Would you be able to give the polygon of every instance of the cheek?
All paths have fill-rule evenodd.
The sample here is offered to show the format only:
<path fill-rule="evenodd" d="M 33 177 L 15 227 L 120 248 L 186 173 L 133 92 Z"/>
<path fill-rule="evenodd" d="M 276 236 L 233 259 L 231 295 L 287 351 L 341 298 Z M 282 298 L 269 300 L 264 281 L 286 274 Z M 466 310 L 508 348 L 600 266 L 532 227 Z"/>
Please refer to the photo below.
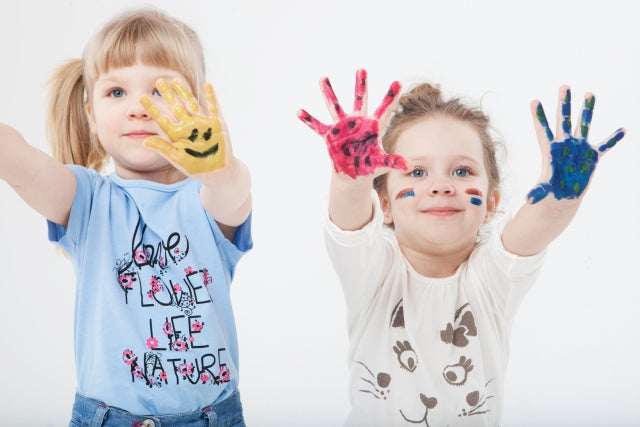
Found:
<path fill-rule="evenodd" d="M 469 196 L 469 202 L 473 205 L 477 206 L 481 206 L 484 204 L 484 200 L 483 193 L 480 189 L 474 187 L 470 187 L 470 188 L 465 189 L 464 193 Z"/>

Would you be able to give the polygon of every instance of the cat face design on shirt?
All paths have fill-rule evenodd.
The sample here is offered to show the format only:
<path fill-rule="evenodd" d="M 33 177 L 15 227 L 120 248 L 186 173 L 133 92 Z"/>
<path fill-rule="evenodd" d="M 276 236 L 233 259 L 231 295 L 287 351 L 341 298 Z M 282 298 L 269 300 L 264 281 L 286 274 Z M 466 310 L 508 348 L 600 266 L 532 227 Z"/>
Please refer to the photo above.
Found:
<path fill-rule="evenodd" d="M 473 360 L 466 355 L 459 354 L 479 335 L 470 304 L 466 303 L 461 305 L 453 314 L 453 319 L 442 328 L 434 331 L 440 345 L 450 346 L 451 350 L 446 352 L 457 356 L 449 363 L 443 364 L 440 377 L 445 386 L 438 386 L 430 391 L 428 386 L 423 389 L 418 388 L 414 399 L 404 397 L 397 410 L 399 424 L 429 424 L 429 417 L 437 413 L 439 400 L 446 401 L 448 406 L 451 399 L 456 399 L 458 410 L 455 416 L 459 421 L 468 417 L 492 412 L 493 408 L 488 402 L 495 397 L 487 387 L 494 379 L 489 380 L 485 385 L 469 386 L 468 381 L 472 375 L 474 368 Z M 405 313 L 402 299 L 393 307 L 388 326 L 392 334 L 391 363 L 396 363 L 400 370 L 390 368 L 389 373 L 377 370 L 369 361 L 354 361 L 362 370 L 357 390 L 381 401 L 386 401 L 390 395 L 392 384 L 394 389 L 399 390 L 405 386 L 414 388 L 418 379 L 415 375 L 425 375 L 419 371 L 434 368 L 419 363 L 419 356 L 405 329 Z M 429 356 L 422 353 L 422 358 Z M 445 391 L 450 387 L 451 393 Z M 469 389 L 462 388 L 466 385 Z"/>

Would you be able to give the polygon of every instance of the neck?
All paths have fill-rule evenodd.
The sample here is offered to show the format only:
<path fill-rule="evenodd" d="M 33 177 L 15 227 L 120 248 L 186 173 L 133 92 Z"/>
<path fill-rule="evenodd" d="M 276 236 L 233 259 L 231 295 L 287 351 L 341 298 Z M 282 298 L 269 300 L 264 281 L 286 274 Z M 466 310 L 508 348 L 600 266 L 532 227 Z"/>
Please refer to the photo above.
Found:
<path fill-rule="evenodd" d="M 176 169 L 171 167 L 149 172 L 136 172 L 115 166 L 115 171 L 120 178 L 127 180 L 143 180 L 150 181 L 162 184 L 173 184 L 183 180 L 187 177 Z"/>
<path fill-rule="evenodd" d="M 462 248 L 457 248 L 450 250 L 443 251 L 435 250 L 426 250 L 423 248 L 417 248 L 403 245 L 399 243 L 402 252 L 412 267 L 421 275 L 433 278 L 445 278 L 454 275 L 461 264 L 468 259 L 475 246 L 475 241 L 473 243 Z"/>

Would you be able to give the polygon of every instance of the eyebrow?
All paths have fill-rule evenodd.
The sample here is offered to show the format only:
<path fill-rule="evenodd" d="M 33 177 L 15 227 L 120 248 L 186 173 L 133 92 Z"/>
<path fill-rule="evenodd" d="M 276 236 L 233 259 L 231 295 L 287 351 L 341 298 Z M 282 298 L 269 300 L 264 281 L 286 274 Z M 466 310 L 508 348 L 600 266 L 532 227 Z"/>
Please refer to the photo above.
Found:
<path fill-rule="evenodd" d="M 452 162 L 467 162 L 472 163 L 476 165 L 484 165 L 483 161 L 479 161 L 472 157 L 464 154 L 451 156 Z M 414 163 L 418 162 L 427 163 L 430 161 L 433 161 L 433 157 L 425 156 L 414 156 L 416 157 L 403 156 L 408 160 Z"/>

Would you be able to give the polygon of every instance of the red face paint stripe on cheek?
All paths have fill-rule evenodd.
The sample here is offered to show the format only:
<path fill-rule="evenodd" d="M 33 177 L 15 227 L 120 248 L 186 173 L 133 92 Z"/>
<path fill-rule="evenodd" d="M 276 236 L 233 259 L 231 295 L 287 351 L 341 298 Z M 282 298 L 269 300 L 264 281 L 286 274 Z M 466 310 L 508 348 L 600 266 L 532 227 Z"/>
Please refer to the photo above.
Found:
<path fill-rule="evenodd" d="M 407 197 L 415 197 L 415 193 L 413 189 L 414 188 L 408 188 L 400 191 L 396 196 L 396 200 Z"/>
<path fill-rule="evenodd" d="M 465 193 L 471 195 L 482 197 L 483 195 L 483 193 L 478 189 L 474 188 L 470 188 L 465 190 Z"/>

